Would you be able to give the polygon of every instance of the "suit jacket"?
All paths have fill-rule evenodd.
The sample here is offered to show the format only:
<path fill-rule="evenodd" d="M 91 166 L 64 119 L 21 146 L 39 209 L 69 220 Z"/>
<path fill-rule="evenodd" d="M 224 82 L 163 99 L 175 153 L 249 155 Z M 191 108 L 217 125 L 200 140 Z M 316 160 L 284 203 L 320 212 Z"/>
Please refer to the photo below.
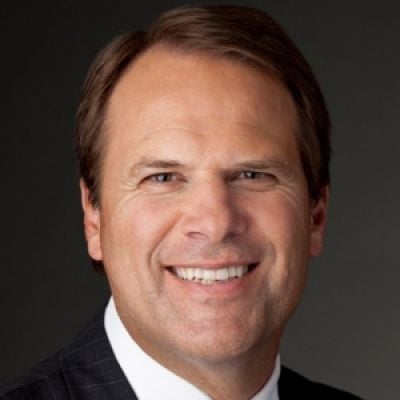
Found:
<path fill-rule="evenodd" d="M 104 328 L 104 312 L 102 312 L 74 339 L 70 345 L 41 363 L 15 382 L 0 389 L 0 400 L 138 400 L 114 356 Z M 278 385 L 280 400 L 304 399 L 333 400 L 360 400 L 359 398 L 350 394 L 325 385 L 313 382 L 282 366 L 281 374 Z"/>

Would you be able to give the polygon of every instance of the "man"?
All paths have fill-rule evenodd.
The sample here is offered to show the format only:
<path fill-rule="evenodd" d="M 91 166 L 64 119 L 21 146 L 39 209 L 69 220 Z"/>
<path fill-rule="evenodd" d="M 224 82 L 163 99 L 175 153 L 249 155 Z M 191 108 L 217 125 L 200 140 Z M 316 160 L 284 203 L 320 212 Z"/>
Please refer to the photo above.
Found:
<path fill-rule="evenodd" d="M 1 391 L 3 399 L 232 399 L 281 400 L 298 398 L 317 399 L 356 399 L 352 395 L 312 382 L 281 366 L 278 353 L 282 333 L 301 296 L 305 284 L 309 259 L 318 255 L 322 249 L 329 190 L 330 122 L 323 98 L 309 65 L 290 40 L 269 16 L 258 10 L 225 6 L 197 8 L 179 8 L 163 15 L 147 32 L 130 33 L 117 38 L 98 56 L 87 77 L 77 118 L 77 153 L 80 164 L 82 202 L 88 251 L 97 268 L 105 270 L 113 296 L 105 310 L 65 349 L 41 364 L 16 383 Z"/>

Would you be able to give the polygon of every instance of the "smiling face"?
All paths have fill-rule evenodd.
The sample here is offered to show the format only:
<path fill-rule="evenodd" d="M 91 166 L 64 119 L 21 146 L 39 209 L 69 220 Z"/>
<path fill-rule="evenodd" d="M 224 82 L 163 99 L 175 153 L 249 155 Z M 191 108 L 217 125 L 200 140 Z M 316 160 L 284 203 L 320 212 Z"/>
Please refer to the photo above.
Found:
<path fill-rule="evenodd" d="M 139 58 L 120 80 L 111 96 L 106 124 L 106 142 L 102 174 L 100 208 L 94 208 L 88 200 L 87 191 L 83 190 L 86 234 L 91 257 L 103 261 L 120 317 L 132 336 L 149 354 L 175 371 L 190 363 L 217 363 L 241 358 L 245 354 L 257 357 L 275 356 L 282 330 L 299 300 L 305 281 L 309 257 L 317 255 L 321 249 L 326 207 L 326 195 L 315 205 L 311 205 L 296 141 L 296 132 L 299 128 L 296 109 L 291 97 L 281 84 L 255 69 L 231 61 L 176 53 L 154 48 Z"/>

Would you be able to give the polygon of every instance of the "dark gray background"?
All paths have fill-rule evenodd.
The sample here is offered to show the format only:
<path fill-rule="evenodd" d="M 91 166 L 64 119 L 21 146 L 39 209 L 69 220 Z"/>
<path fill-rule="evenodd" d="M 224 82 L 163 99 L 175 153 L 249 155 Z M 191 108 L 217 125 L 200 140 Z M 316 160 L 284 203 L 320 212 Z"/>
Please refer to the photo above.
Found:
<path fill-rule="evenodd" d="M 400 391 L 399 296 L 400 272 L 398 257 L 399 201 L 400 28 L 400 3 L 393 1 L 315 1 L 255 0 L 240 4 L 257 6 L 269 11 L 288 31 L 311 62 L 324 90 L 334 124 L 333 139 L 335 155 L 332 167 L 333 193 L 325 254 L 311 265 L 310 279 L 303 303 L 288 328 L 282 350 L 283 362 L 312 378 L 345 388 L 372 400 L 395 399 Z M 0 21 L 1 37 L 1 194 L 0 198 L 1 226 L 0 333 L 0 381 L 7 381 L 65 344 L 89 317 L 106 301 L 108 294 L 104 280 L 93 273 L 87 257 L 82 233 L 77 178 L 72 150 L 73 120 L 81 84 L 93 55 L 114 35 L 129 28 L 142 28 L 161 11 L 182 3 L 175 1 L 48 1 L 3 2 Z"/>

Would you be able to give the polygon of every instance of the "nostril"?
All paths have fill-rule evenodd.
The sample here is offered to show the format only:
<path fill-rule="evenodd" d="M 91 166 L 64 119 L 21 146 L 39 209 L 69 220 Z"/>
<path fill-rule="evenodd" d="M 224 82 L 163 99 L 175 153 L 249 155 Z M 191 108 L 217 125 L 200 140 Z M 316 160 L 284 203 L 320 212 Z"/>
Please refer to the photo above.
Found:
<path fill-rule="evenodd" d="M 193 211 L 188 215 L 184 216 L 182 220 L 182 226 L 186 235 L 193 239 L 206 240 L 211 243 L 219 243 L 229 238 L 243 234 L 247 231 L 248 224 L 245 217 L 232 212 L 212 210 L 202 210 L 204 211 L 197 210 L 196 215 Z"/>

